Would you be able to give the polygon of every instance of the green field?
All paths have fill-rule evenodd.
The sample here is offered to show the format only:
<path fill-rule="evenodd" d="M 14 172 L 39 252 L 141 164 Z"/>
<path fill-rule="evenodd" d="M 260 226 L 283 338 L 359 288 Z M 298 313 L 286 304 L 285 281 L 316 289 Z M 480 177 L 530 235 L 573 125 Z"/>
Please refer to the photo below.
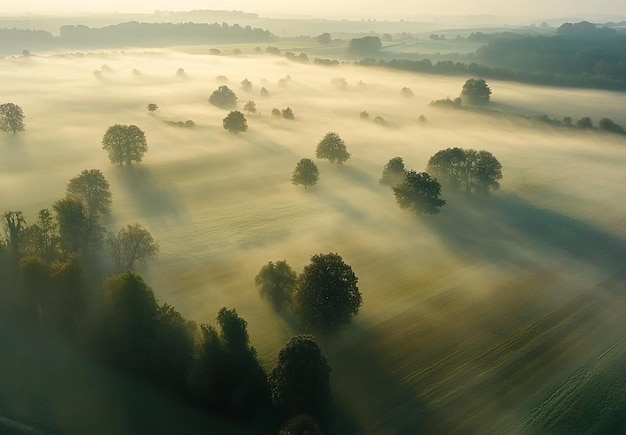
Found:
<path fill-rule="evenodd" d="M 430 100 L 458 96 L 464 79 L 402 73 L 353 66 L 319 67 L 265 55 L 229 57 L 154 50 L 53 57 L 8 58 L 0 60 L 3 100 L 21 105 L 26 116 L 26 132 L 0 138 L 0 205 L 3 210 L 23 210 L 30 223 L 39 211 L 63 196 L 67 181 L 85 168 L 101 169 L 111 184 L 113 206 L 107 229 L 114 231 L 129 223 L 141 222 L 161 245 L 161 256 L 141 272 L 159 297 L 195 321 L 212 323 L 220 306 L 234 307 L 247 320 L 251 339 L 265 367 L 271 367 L 277 352 L 295 330 L 259 297 L 253 278 L 265 262 L 285 259 L 298 272 L 315 253 L 337 251 L 357 274 L 364 304 L 354 323 L 335 336 L 318 338 L 333 370 L 330 377 L 339 411 L 333 428 L 339 433 L 405 434 L 422 430 L 433 433 L 570 433 L 574 413 L 590 429 L 624 423 L 624 372 L 626 220 L 626 142 L 619 136 L 558 130 L 428 107 Z M 376 183 L 386 161 L 400 155 L 409 169 L 423 170 L 431 154 L 455 146 L 491 151 L 503 165 L 502 189 L 485 199 L 444 194 L 448 204 L 438 216 L 415 216 L 398 208 L 390 190 Z M 538 87 L 491 81 L 494 106 L 522 113 L 544 113 L 552 117 L 608 117 L 624 125 L 623 94 Z M 142 163 L 129 169 L 111 166 L 99 142 L 107 128 L 116 123 L 137 125 L 147 133 L 149 150 Z M 291 172 L 300 157 L 314 158 L 316 144 L 328 130 L 340 134 L 353 157 L 342 167 L 318 160 L 320 183 L 307 191 L 290 183 Z M 248 116 L 249 131 L 236 136 L 221 128 L 226 113 L 206 101 L 225 75 L 241 104 L 254 99 L 261 114 Z M 293 121 L 272 117 L 270 111 L 290 106 L 296 115 Z M 196 129 L 170 128 L 163 120 L 196 122 Z M 359 119 L 362 110 L 385 119 L 385 125 Z M 104 64 L 113 69 L 99 81 L 92 73 Z M 348 89 L 339 89 L 331 83 L 336 76 L 346 78 Z M 254 84 L 249 94 L 238 85 L 245 77 Z M 401 97 L 401 87 L 412 88 L 414 98 Z M 152 101 L 161 107 L 152 115 L 145 108 Z M 258 94 L 262 85 L 271 93 L 267 98 Z M 188 77 L 174 75 L 182 66 Z M 601 410 L 578 412 L 593 405 Z M 278 83 L 289 75 L 286 87 Z"/>

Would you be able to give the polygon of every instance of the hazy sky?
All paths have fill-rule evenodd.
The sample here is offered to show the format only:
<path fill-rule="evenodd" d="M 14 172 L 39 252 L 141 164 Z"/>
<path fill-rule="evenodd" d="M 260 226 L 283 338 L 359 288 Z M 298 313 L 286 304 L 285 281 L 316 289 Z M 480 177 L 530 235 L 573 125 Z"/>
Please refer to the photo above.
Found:
<path fill-rule="evenodd" d="M 140 0 L 135 1 L 121 0 L 61 0 L 53 2 L 49 0 L 3 0 L 0 14 L 59 12 L 67 13 L 96 12 L 152 12 L 157 9 L 166 10 L 214 9 L 239 10 L 258 13 L 265 16 L 303 15 L 334 18 L 344 17 L 353 19 L 368 18 L 415 18 L 421 15 L 475 15 L 490 14 L 500 16 L 557 17 L 580 16 L 592 17 L 596 16 L 611 17 L 626 16 L 626 9 L 623 0 L 536 0 L 478 0 L 471 2 L 464 0 L 368 0 L 364 1 L 350 0 L 318 0 L 311 2 L 268 0 L 264 1 L 254 0 Z"/>

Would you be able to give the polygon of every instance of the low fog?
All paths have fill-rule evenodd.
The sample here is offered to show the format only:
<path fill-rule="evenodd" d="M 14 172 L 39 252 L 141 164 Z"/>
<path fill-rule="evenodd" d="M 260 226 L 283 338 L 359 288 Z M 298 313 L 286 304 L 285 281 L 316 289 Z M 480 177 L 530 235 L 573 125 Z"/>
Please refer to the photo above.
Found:
<path fill-rule="evenodd" d="M 114 201 L 107 229 L 116 231 L 128 223 L 141 222 L 161 245 L 161 255 L 142 272 L 157 296 L 197 322 L 212 322 L 220 306 L 234 307 L 248 322 L 252 342 L 266 366 L 293 331 L 259 296 L 253 278 L 265 262 L 284 259 L 299 272 L 314 253 L 337 251 L 357 274 L 365 303 L 353 325 L 327 346 L 338 402 L 350 402 L 356 421 L 381 433 L 385 419 L 407 419 L 408 428 L 419 419 L 430 429 L 506 432 L 561 378 L 587 361 L 602 344 L 623 333 L 623 298 L 613 293 L 619 284 L 606 283 L 622 269 L 626 249 L 625 230 L 626 142 L 622 136 L 545 127 L 538 123 L 430 107 L 430 100 L 458 97 L 465 78 L 421 75 L 346 65 L 327 67 L 296 63 L 268 55 L 214 56 L 158 50 L 1 59 L 2 102 L 18 103 L 25 113 L 26 132 L 0 137 L 0 204 L 3 210 L 23 210 L 30 224 L 38 211 L 64 196 L 67 181 L 85 169 L 100 168 L 110 183 Z M 384 165 L 395 156 L 403 157 L 407 168 L 423 172 L 431 155 L 450 146 L 490 151 L 503 165 L 502 187 L 488 198 L 469 199 L 443 191 L 447 203 L 438 216 L 417 216 L 399 208 L 390 189 L 377 183 Z M 544 114 L 556 118 L 607 117 L 626 125 L 622 94 L 601 91 L 557 89 L 491 81 L 493 108 L 524 114 Z M 130 168 L 111 165 L 100 143 L 107 127 L 116 124 L 136 124 L 146 133 L 149 149 L 142 162 Z M 249 131 L 234 136 L 221 127 L 227 112 L 208 103 L 208 96 L 223 83 L 237 94 L 239 111 L 248 100 L 254 100 L 260 113 L 247 115 Z M 341 135 L 353 157 L 342 166 L 315 159 L 315 146 L 329 130 Z M 315 160 L 321 174 L 318 185 L 306 190 L 289 182 L 295 164 L 304 156 Z M 521 349 L 537 350 L 537 340 L 551 344 L 527 367 L 507 377 L 514 364 L 523 364 Z M 523 330 L 548 324 L 560 326 L 530 340 Z M 272 116 L 272 109 L 292 108 L 294 121 Z M 176 128 L 163 122 L 194 120 L 196 128 Z M 350 362 L 358 357 L 366 361 L 353 373 Z M 245 92 L 239 82 L 250 79 L 253 89 Z M 450 417 L 443 412 L 450 405 L 460 410 Z M 405 98 L 399 90 L 409 87 L 415 96 Z M 374 394 L 386 384 L 403 386 Z M 159 110 L 149 113 L 146 104 L 157 103 Z M 412 414 L 422 406 L 430 416 Z M 518 343 L 505 354 L 507 341 Z M 377 372 L 369 385 L 359 383 Z M 363 110 L 370 114 L 366 121 L 358 116 Z M 264 86 L 270 95 L 259 95 Z"/>

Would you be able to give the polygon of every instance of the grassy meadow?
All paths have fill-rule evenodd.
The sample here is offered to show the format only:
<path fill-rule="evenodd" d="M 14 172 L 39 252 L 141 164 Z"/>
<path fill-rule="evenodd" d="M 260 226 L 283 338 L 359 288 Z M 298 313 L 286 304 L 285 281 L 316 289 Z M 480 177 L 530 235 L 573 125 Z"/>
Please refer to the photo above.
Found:
<path fill-rule="evenodd" d="M 234 307 L 247 321 L 251 340 L 266 368 L 289 337 L 299 331 L 259 297 L 253 278 L 265 262 L 284 259 L 299 272 L 314 253 L 337 251 L 357 274 L 364 303 L 354 322 L 335 336 L 318 338 L 333 370 L 331 377 L 335 400 L 343 411 L 334 426 L 356 433 L 395 434 L 423 430 L 433 433 L 540 433 L 546 428 L 560 434 L 558 421 L 576 410 L 579 396 L 591 402 L 605 394 L 589 379 L 597 379 L 612 386 L 618 404 L 626 405 L 624 393 L 614 388 L 620 378 L 607 373 L 624 373 L 626 218 L 626 140 L 621 136 L 553 128 L 481 115 L 428 107 L 430 100 L 458 96 L 465 78 L 420 75 L 346 65 L 327 67 L 296 63 L 270 55 L 213 56 L 161 50 L 135 51 L 1 59 L 2 102 L 15 102 L 25 111 L 26 132 L 0 137 L 0 205 L 3 210 L 23 210 L 29 223 L 40 209 L 63 197 L 67 181 L 87 168 L 101 169 L 111 184 L 114 205 L 106 226 L 112 232 L 130 223 L 141 222 L 159 242 L 162 254 L 141 272 L 159 297 L 196 322 L 213 322 L 220 306 Z M 391 157 L 403 156 L 407 168 L 422 171 L 435 151 L 455 146 L 490 151 L 503 165 L 501 189 L 487 198 L 468 198 L 443 192 L 448 203 L 437 216 L 416 216 L 399 209 L 390 189 L 377 185 L 383 167 Z M 595 123 L 604 116 L 626 125 L 622 93 L 559 89 L 491 81 L 493 108 L 560 118 L 591 116 Z M 149 149 L 142 163 L 129 168 L 111 165 L 100 143 L 106 128 L 114 124 L 136 124 L 146 133 Z M 340 166 L 317 160 L 320 183 L 307 191 L 290 183 L 291 172 L 301 157 L 315 158 L 315 145 L 330 130 L 342 136 L 353 158 Z M 249 131 L 235 136 L 221 127 L 227 112 L 208 104 L 208 96 L 223 83 L 237 93 L 240 110 L 247 100 L 254 100 L 260 113 L 247 115 Z M 296 120 L 272 117 L 271 109 L 292 107 Z M 194 129 L 170 127 L 164 121 L 188 121 L 197 123 Z M 239 86 L 246 77 L 254 86 L 248 93 Z M 403 98 L 399 90 L 406 85 L 415 95 Z M 99 78 L 93 74 L 105 64 L 111 68 Z M 332 83 L 337 77 L 346 78 L 346 89 Z M 159 104 L 156 113 L 146 111 L 147 103 Z M 378 115 L 386 120 L 382 126 L 372 120 Z M 359 119 L 363 110 L 370 114 L 370 120 Z M 177 68 L 184 68 L 186 76 L 176 76 Z M 258 94 L 264 86 L 270 96 Z"/>

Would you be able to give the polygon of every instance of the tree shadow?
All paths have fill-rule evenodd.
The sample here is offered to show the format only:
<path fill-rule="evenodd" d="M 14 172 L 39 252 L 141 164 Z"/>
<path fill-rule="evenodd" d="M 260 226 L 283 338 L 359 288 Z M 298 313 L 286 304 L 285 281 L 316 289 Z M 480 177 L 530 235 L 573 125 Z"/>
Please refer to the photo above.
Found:
<path fill-rule="evenodd" d="M 591 265 L 600 271 L 610 274 L 622 266 L 623 260 L 626 256 L 626 240 L 588 223 L 545 208 L 541 208 L 514 194 L 474 196 L 457 195 L 448 198 L 448 205 L 443 209 L 441 214 L 432 219 L 425 220 L 426 224 L 456 253 L 476 259 L 521 266 L 528 265 L 540 265 L 546 258 L 563 257 Z"/>
<path fill-rule="evenodd" d="M 159 182 L 150 169 L 142 166 L 135 165 L 128 167 L 116 167 L 115 175 L 121 184 L 132 196 L 136 207 L 140 210 L 141 214 L 158 224 L 167 225 L 179 223 L 187 220 L 187 211 L 185 206 L 182 202 L 176 189 L 171 186 L 165 186 Z"/>
<path fill-rule="evenodd" d="M 15 135 L 11 134 L 5 134 L 0 131 L 0 170 L 5 173 L 10 172 L 17 172 L 27 168 L 31 160 L 27 147 L 20 134 Z"/>

